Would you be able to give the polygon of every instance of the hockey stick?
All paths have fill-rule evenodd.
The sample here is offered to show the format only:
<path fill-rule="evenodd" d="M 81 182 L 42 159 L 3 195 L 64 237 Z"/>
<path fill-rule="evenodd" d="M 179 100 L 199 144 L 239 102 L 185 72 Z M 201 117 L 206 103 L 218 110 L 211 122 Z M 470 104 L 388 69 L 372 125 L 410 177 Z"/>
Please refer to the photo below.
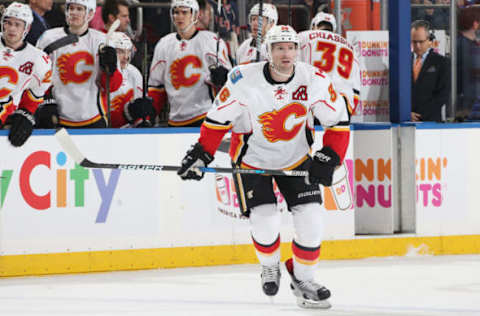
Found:
<path fill-rule="evenodd" d="M 260 55 L 262 38 L 263 26 L 263 0 L 260 0 L 259 3 L 259 9 L 258 22 L 258 26 L 256 42 L 257 53 L 256 56 L 256 62 L 259 62 L 260 60 Z"/>
<path fill-rule="evenodd" d="M 75 43 L 79 41 L 79 37 L 75 34 L 68 34 L 68 35 L 61 38 L 53 42 L 43 49 L 44 52 L 49 55 L 49 54 L 58 49 L 71 44 Z"/>
<path fill-rule="evenodd" d="M 182 167 L 178 166 L 165 165 L 143 164 L 122 164 L 100 163 L 93 162 L 86 158 L 80 151 L 71 138 L 66 129 L 62 128 L 57 131 L 55 135 L 63 150 L 81 166 L 86 168 L 109 169 L 137 170 L 154 171 L 177 171 Z M 265 169 L 261 170 L 255 169 L 225 168 L 215 168 L 205 167 L 203 168 L 198 168 L 200 171 L 208 173 L 225 173 L 246 174 L 269 175 L 294 176 L 307 176 L 309 172 L 300 170 L 273 170 Z"/>
<path fill-rule="evenodd" d="M 288 3 L 288 25 L 292 26 L 292 22 L 291 7 L 291 0 L 289 0 Z"/>
<path fill-rule="evenodd" d="M 219 22 L 221 14 L 222 0 L 218 0 L 217 3 L 217 12 L 218 16 L 217 19 L 214 20 L 216 25 L 217 38 L 216 49 L 216 65 L 218 68 L 219 60 L 219 56 L 218 58 L 219 53 L 220 39 L 220 29 Z"/>
<path fill-rule="evenodd" d="M 111 127 L 111 122 L 110 95 L 110 80 L 109 69 L 107 69 L 106 80 L 106 88 L 107 114 L 107 118 L 108 122 L 107 123 L 107 127 Z M 120 20 L 116 19 L 112 24 L 107 33 L 105 46 L 109 46 L 109 41 L 113 33 L 117 30 L 120 25 Z"/>

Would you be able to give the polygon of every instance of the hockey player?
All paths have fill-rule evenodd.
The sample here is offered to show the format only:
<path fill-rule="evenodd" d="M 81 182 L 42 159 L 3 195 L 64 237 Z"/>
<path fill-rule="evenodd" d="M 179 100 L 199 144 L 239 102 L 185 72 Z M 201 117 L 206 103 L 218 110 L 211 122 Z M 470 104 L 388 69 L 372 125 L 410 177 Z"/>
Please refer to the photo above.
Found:
<path fill-rule="evenodd" d="M 12 2 L 5 10 L 1 19 L 0 66 L 0 78 L 2 83 L 0 89 L 0 127 L 4 128 L 10 126 L 8 138 L 13 146 L 22 146 L 31 134 L 35 123 L 33 115 L 39 105 L 43 100 L 44 94 L 51 84 L 51 61 L 46 54 L 25 41 L 26 36 L 30 29 L 33 19 L 32 12 L 29 6 L 18 2 Z"/>
<path fill-rule="evenodd" d="M 173 0 L 170 9 L 171 18 L 178 32 L 166 35 L 156 45 L 152 62 L 149 81 L 149 95 L 153 98 L 155 108 L 159 112 L 166 102 L 167 95 L 170 107 L 169 120 L 169 126 L 200 126 L 207 112 L 210 108 L 215 91 L 224 85 L 228 71 L 231 67 L 225 43 L 221 39 L 217 50 L 217 35 L 209 31 L 196 29 L 195 25 L 198 15 L 199 7 L 196 0 Z"/>
<path fill-rule="evenodd" d="M 122 82 L 121 72 L 117 68 L 117 58 L 115 49 L 110 46 L 105 46 L 106 35 L 99 31 L 88 28 L 88 23 L 93 17 L 96 6 L 96 0 L 66 0 L 66 18 L 68 27 L 60 27 L 48 30 L 40 38 L 36 45 L 41 49 L 48 49 L 58 41 L 71 34 L 78 36 L 78 42 L 64 45 L 53 50 L 50 55 L 54 63 L 52 81 L 53 79 L 52 96 L 54 101 L 46 100 L 50 107 L 58 106 L 59 122 L 61 126 L 80 128 L 90 127 L 95 128 L 105 127 L 108 125 L 106 116 L 107 110 L 106 104 L 101 101 L 99 90 L 106 88 L 107 76 L 109 76 L 110 90 L 112 92 L 118 89 Z"/>
<path fill-rule="evenodd" d="M 251 62 L 255 62 L 257 57 L 256 41 L 258 32 L 259 16 L 260 7 L 259 4 L 255 4 L 251 9 L 248 18 L 252 35 L 242 43 L 237 50 L 236 57 L 237 64 L 247 64 Z M 278 18 L 278 13 L 276 7 L 272 4 L 264 3 L 262 9 L 263 13 L 262 32 L 262 42 L 265 35 L 271 27 L 277 24 Z M 266 60 L 266 54 L 265 45 L 261 45 L 260 61 Z"/>
<path fill-rule="evenodd" d="M 241 210 L 244 215 L 249 217 L 253 242 L 257 256 L 262 266 L 261 283 L 265 295 L 274 296 L 278 291 L 280 280 L 280 235 L 281 215 L 276 206 L 276 200 L 273 189 L 272 178 L 275 180 L 293 216 L 295 238 L 292 243 L 293 259 L 286 260 L 286 268 L 291 277 L 291 285 L 299 306 L 309 308 L 329 308 L 330 290 L 314 281 L 315 266 L 319 259 L 322 236 L 322 217 L 323 207 L 319 184 L 330 187 L 334 170 L 344 159 L 349 139 L 349 118 L 345 101 L 337 93 L 328 76 L 314 67 L 302 62 L 297 62 L 298 35 L 290 26 L 276 25 L 266 34 L 266 41 L 268 62 L 253 63 L 236 67 L 229 74 L 227 83 L 218 94 L 201 128 L 199 140 L 187 153 L 178 172 L 182 179 L 200 180 L 204 174 L 197 168 L 208 165 L 226 132 L 232 130 L 230 154 L 233 164 L 239 168 L 292 170 L 308 170 L 309 176 L 305 178 L 297 177 L 234 174 Z M 323 148 L 310 157 L 309 153 L 313 142 L 313 115 L 325 126 Z"/>
<path fill-rule="evenodd" d="M 348 99 L 349 113 L 353 114 L 359 102 L 360 88 L 360 67 L 352 45 L 344 38 L 340 35 L 335 33 L 336 29 L 336 22 L 335 17 L 331 14 L 320 12 L 311 20 L 311 30 L 302 32 L 299 35 L 301 51 L 301 60 L 312 65 L 329 74 L 334 84 L 340 93 Z"/>
<path fill-rule="evenodd" d="M 155 114 L 152 102 L 150 98 L 143 97 L 143 79 L 139 70 L 134 65 L 130 64 L 130 60 L 133 48 L 133 44 L 128 36 L 122 32 L 113 32 L 111 42 L 117 53 L 123 80 L 120 88 L 111 94 L 111 111 L 112 127 L 121 127 L 130 125 L 137 127 L 151 127 Z M 104 92 L 102 95 L 105 104 L 106 95 Z"/>

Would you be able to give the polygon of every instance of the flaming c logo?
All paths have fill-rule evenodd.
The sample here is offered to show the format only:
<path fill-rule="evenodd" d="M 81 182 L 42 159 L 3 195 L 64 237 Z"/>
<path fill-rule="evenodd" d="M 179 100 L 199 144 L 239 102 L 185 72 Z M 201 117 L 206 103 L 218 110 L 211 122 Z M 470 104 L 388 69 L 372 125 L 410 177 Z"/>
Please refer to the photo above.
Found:
<path fill-rule="evenodd" d="M 8 78 L 7 81 L 9 83 L 13 85 L 17 84 L 19 78 L 18 74 L 14 69 L 7 66 L 0 66 L 0 83 L 3 83 L 1 88 L 0 89 L 0 99 L 5 97 L 9 95 L 13 91 L 5 87 L 5 83 L 7 83 L 1 79 L 6 78 Z"/>
<path fill-rule="evenodd" d="M 191 65 L 191 67 L 197 69 L 202 67 L 202 62 L 197 56 L 193 55 L 189 55 L 179 59 L 175 60 L 170 67 L 170 71 L 172 84 L 177 91 L 181 86 L 188 87 L 192 86 L 200 79 L 201 75 L 199 74 L 192 74 L 188 77 L 186 77 L 185 71 L 188 66 Z"/>
<path fill-rule="evenodd" d="M 60 79 L 65 85 L 71 82 L 74 83 L 80 84 L 88 80 L 92 74 L 92 71 L 84 71 L 80 73 L 77 72 L 77 65 L 82 62 L 86 65 L 94 65 L 94 59 L 92 55 L 88 52 L 84 51 L 80 51 L 72 54 L 68 53 L 60 56 L 57 61 L 57 65 L 60 77 Z"/>
<path fill-rule="evenodd" d="M 295 119 L 301 118 L 307 114 L 306 108 L 299 103 L 291 103 L 282 108 L 282 109 L 264 113 L 259 116 L 259 122 L 263 125 L 262 130 L 264 135 L 267 140 L 273 143 L 281 140 L 283 141 L 287 141 L 295 137 L 303 125 L 304 120 L 298 121 L 296 123 Z M 287 121 L 292 115 L 293 125 L 291 128 L 287 129 L 286 126 Z"/>
<path fill-rule="evenodd" d="M 111 101 L 111 109 L 112 111 L 116 110 L 121 109 L 122 106 L 128 102 L 133 99 L 134 93 L 133 89 L 129 89 L 127 93 L 118 95 L 114 97 Z"/>

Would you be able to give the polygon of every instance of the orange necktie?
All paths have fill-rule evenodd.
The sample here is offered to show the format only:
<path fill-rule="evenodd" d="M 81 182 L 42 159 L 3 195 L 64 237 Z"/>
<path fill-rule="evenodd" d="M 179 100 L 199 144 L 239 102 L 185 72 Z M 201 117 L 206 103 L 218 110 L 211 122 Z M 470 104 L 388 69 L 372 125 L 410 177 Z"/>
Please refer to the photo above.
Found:
<path fill-rule="evenodd" d="M 422 57 L 418 55 L 413 66 L 413 78 L 415 83 L 417 79 L 420 72 L 422 65 L 421 58 Z"/>

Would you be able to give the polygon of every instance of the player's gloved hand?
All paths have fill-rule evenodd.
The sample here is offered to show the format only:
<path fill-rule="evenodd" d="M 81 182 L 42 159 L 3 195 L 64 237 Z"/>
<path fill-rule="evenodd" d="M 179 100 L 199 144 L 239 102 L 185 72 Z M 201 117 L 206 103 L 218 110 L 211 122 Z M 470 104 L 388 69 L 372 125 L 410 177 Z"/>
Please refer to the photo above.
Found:
<path fill-rule="evenodd" d="M 48 98 L 43 101 L 35 112 L 34 116 L 36 124 L 35 128 L 53 129 L 57 127 L 59 120 L 58 110 L 58 106 L 54 98 Z"/>
<path fill-rule="evenodd" d="M 10 131 L 8 137 L 9 140 L 13 146 L 18 147 L 23 145 L 32 133 L 35 122 L 34 116 L 28 111 L 24 109 L 17 109 L 14 113 L 10 115 L 7 119 L 6 125 L 10 125 Z"/>
<path fill-rule="evenodd" d="M 200 143 L 196 143 L 187 153 L 183 159 L 181 163 L 181 168 L 176 173 L 184 180 L 189 180 L 191 179 L 195 180 L 199 180 L 203 178 L 204 172 L 194 168 L 209 166 L 207 165 L 212 162 L 214 158 L 212 155 L 205 151 Z"/>
<path fill-rule="evenodd" d="M 225 83 L 227 81 L 228 69 L 220 65 L 216 66 L 212 64 L 209 68 L 210 74 L 210 80 L 214 85 L 218 87 L 222 87 Z"/>
<path fill-rule="evenodd" d="M 108 46 L 104 45 L 100 47 L 99 52 L 99 60 L 100 66 L 104 72 L 108 74 L 109 75 L 111 75 L 116 71 L 117 67 L 117 56 L 115 48 Z"/>
<path fill-rule="evenodd" d="M 331 186 L 332 184 L 333 175 L 336 166 L 340 165 L 340 159 L 337 153 L 331 148 L 326 146 L 320 150 L 315 152 L 312 160 L 308 170 L 310 174 L 306 178 L 307 184 L 314 184 L 316 185 L 321 184 L 325 186 Z"/>
<path fill-rule="evenodd" d="M 152 99 L 148 98 L 138 98 L 133 101 L 127 104 L 124 109 L 124 115 L 128 122 L 132 124 L 136 122 L 141 119 L 143 121 L 136 127 L 149 127 L 153 126 L 153 122 L 156 115 L 155 110 L 153 106 Z"/>

